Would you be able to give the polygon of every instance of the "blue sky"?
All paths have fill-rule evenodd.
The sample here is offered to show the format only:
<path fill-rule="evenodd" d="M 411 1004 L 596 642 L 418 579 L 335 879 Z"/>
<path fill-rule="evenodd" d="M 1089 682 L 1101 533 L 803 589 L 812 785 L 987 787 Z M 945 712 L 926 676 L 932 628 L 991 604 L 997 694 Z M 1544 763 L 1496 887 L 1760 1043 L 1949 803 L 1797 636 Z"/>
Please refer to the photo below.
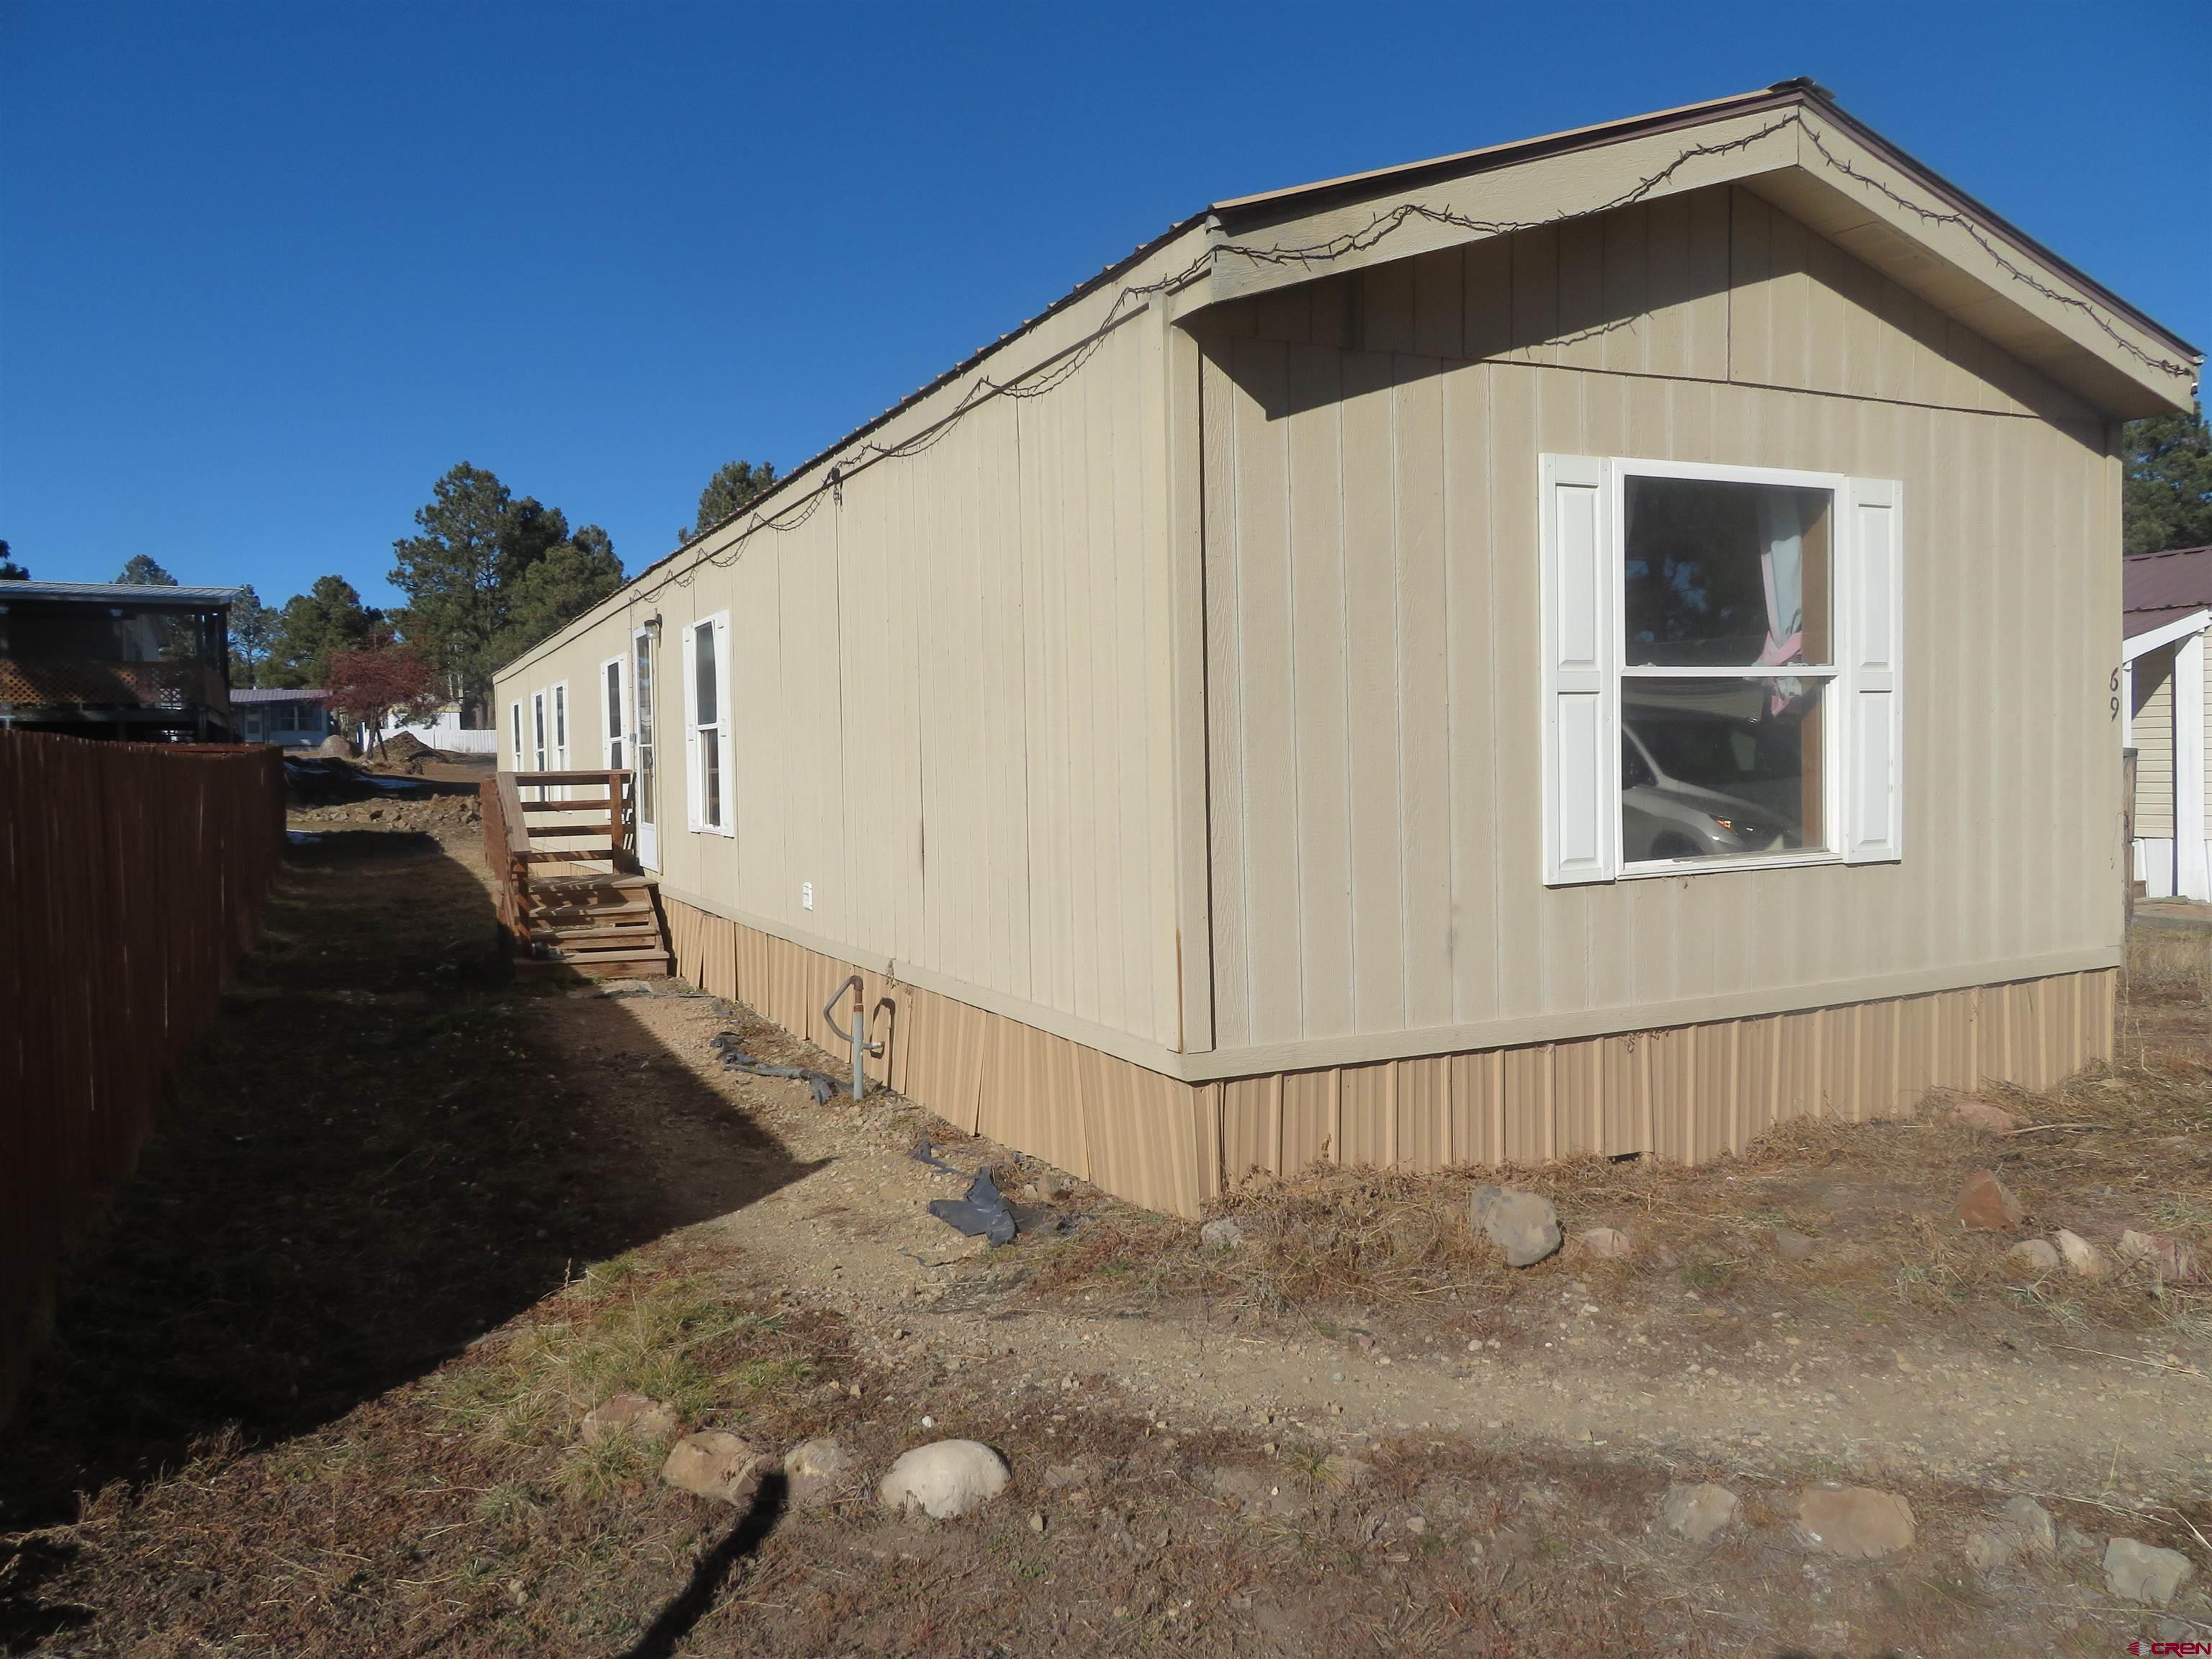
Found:
<path fill-rule="evenodd" d="M 103 580 L 142 550 L 189 581 L 251 581 L 274 603 L 333 570 L 382 599 L 392 546 L 444 469 L 464 459 L 611 534 L 632 570 L 667 551 L 710 471 L 727 459 L 803 459 L 1206 201 L 1813 76 L 1863 118 L 2200 347 L 2212 343 L 2212 190 L 2205 95 L 2212 5 L 1698 6 L 1083 5 L 307 4 L 0 4 L 0 534 L 40 578 Z"/>

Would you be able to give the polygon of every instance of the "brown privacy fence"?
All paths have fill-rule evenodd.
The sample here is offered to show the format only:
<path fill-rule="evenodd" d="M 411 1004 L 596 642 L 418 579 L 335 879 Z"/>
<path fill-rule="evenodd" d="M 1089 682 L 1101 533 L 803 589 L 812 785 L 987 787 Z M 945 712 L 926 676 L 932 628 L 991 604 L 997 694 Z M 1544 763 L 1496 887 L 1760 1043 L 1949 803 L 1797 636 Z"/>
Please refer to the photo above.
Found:
<path fill-rule="evenodd" d="M 273 748 L 137 744 L 0 730 L 0 1415 L 4 1415 L 49 1308 L 57 1262 L 131 1168 L 178 1061 L 217 1013 L 222 982 L 255 937 L 263 902 L 284 852 L 284 785 L 280 753 Z"/>

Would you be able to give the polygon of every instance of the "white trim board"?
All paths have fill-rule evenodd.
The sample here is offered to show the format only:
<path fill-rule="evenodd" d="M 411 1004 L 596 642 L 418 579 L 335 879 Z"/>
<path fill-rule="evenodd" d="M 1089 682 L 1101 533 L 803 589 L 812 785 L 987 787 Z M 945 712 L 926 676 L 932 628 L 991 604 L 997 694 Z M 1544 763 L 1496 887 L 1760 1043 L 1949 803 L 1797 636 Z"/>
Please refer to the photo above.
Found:
<path fill-rule="evenodd" d="M 2123 642 L 2122 659 L 2124 663 L 2132 663 L 2148 653 L 2195 634 L 2212 629 L 2212 608 L 2200 610 L 2138 635 L 2127 636 Z"/>

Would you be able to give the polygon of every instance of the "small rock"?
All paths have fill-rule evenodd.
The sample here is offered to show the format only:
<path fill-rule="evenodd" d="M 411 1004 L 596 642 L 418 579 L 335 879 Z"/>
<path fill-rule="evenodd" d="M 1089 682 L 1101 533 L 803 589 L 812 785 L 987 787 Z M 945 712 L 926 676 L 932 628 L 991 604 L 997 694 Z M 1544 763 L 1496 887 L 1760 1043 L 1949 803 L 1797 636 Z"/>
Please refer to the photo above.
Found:
<path fill-rule="evenodd" d="M 878 1498 L 884 1507 L 898 1512 L 917 1508 L 935 1519 L 951 1519 L 967 1513 L 999 1494 L 1012 1479 L 1005 1460 L 993 1449 L 973 1440 L 956 1439 L 936 1442 L 910 1449 L 896 1461 L 878 1486 Z"/>
<path fill-rule="evenodd" d="M 1965 1558 L 1978 1571 L 1987 1575 L 2009 1564 L 2018 1547 L 2009 1530 L 2002 1526 L 1984 1526 L 1975 1529 L 1968 1534 L 1964 1548 Z"/>
<path fill-rule="evenodd" d="M 2201 1265 L 2197 1252 L 2188 1245 L 2168 1236 L 2130 1230 L 2123 1232 L 2117 1243 L 2117 1254 L 2123 1261 L 2149 1268 L 2161 1281 L 2181 1283 L 2193 1282 L 2201 1276 Z"/>
<path fill-rule="evenodd" d="M 2193 1564 L 2180 1553 L 2116 1536 L 2109 1541 L 2103 1560 L 2109 1592 L 2118 1600 L 2168 1606 L 2193 1571 Z"/>
<path fill-rule="evenodd" d="M 1043 1511 L 1036 1511 L 1031 1514 L 1029 1523 L 1031 1530 L 1040 1534 L 1045 1532 L 1048 1527 L 1048 1517 Z"/>
<path fill-rule="evenodd" d="M 2069 1271 L 2075 1275 L 2088 1279 L 2102 1278 L 2110 1269 L 2108 1259 L 2089 1242 L 2070 1231 L 2060 1230 L 2053 1235 L 2053 1241 Z"/>
<path fill-rule="evenodd" d="M 1714 1483 L 1671 1486 L 1661 1499 L 1660 1514 L 1662 1522 L 1671 1530 L 1694 1543 L 1704 1543 L 1729 1525 L 1737 1510 L 1739 1498 L 1729 1489 Z"/>
<path fill-rule="evenodd" d="M 1964 1551 L 1969 1563 L 1984 1574 L 1996 1571 L 2023 1553 L 2050 1557 L 2057 1554 L 2057 1531 L 2051 1516 L 2033 1498 L 2021 1494 L 2008 1500 L 1996 1516 L 1968 1534 Z"/>
<path fill-rule="evenodd" d="M 1951 1108 L 1954 1115 L 1975 1127 L 1999 1133 L 2013 1130 L 2019 1127 L 2019 1120 L 2014 1115 L 1990 1102 L 1975 1097 L 1954 1103 Z"/>
<path fill-rule="evenodd" d="M 1816 1241 L 1809 1237 L 1788 1229 L 1771 1229 L 1772 1243 L 1778 1255 L 1786 1261 L 1803 1261 L 1810 1259 L 1816 1248 Z"/>
<path fill-rule="evenodd" d="M 2013 1497 L 2001 1509 L 2000 1515 L 2004 1524 L 2012 1529 L 2027 1552 L 2048 1557 L 2057 1554 L 2057 1540 L 2054 1518 L 2033 1498 L 2022 1494 Z"/>
<path fill-rule="evenodd" d="M 1597 1227 L 1577 1232 L 1569 1242 L 1568 1248 L 1571 1253 L 1600 1260 L 1620 1260 L 1632 1254 L 1633 1245 L 1630 1236 L 1622 1231 L 1608 1227 Z"/>
<path fill-rule="evenodd" d="M 2013 1245 L 2007 1252 L 2008 1258 L 2027 1270 L 2039 1273 L 2048 1273 L 2057 1270 L 2062 1263 L 2058 1250 L 2046 1240 L 2032 1239 Z"/>
<path fill-rule="evenodd" d="M 672 1449 L 661 1473 L 665 1483 L 696 1495 L 739 1505 L 749 1504 L 769 1462 L 739 1436 L 723 1431 L 709 1430 L 684 1437 Z"/>
<path fill-rule="evenodd" d="M 1237 1222 L 1229 1218 L 1217 1218 L 1205 1223 L 1200 1229 L 1200 1236 L 1202 1248 L 1233 1252 L 1245 1243 L 1243 1231 Z"/>
<path fill-rule="evenodd" d="M 1799 1498 L 1798 1522 L 1813 1543 L 1831 1553 L 1849 1557 L 1876 1558 L 1912 1547 L 1917 1534 L 1910 1504 L 1900 1496 L 1863 1487 L 1841 1488 L 1823 1486 L 1807 1489 Z"/>
<path fill-rule="evenodd" d="M 835 1438 L 817 1437 L 802 1441 L 787 1452 L 783 1462 L 789 1501 L 799 1508 L 817 1508 L 829 1504 L 850 1481 L 855 1463 L 851 1453 Z"/>
<path fill-rule="evenodd" d="M 1554 1205 L 1536 1194 L 1486 1185 L 1477 1188 L 1471 1201 L 1472 1219 L 1504 1253 L 1509 1267 L 1524 1267 L 1543 1261 L 1561 1249 L 1562 1237 Z"/>
<path fill-rule="evenodd" d="M 1984 1170 L 1972 1174 L 1955 1200 L 1954 1210 L 1962 1227 L 1968 1230 L 2010 1231 L 2019 1227 L 2026 1216 L 2024 1207 L 1991 1170 Z"/>
<path fill-rule="evenodd" d="M 585 1415 L 581 1424 L 581 1439 L 586 1446 L 597 1447 L 625 1434 L 647 1443 L 659 1441 L 673 1432 L 678 1425 L 677 1414 L 671 1407 L 637 1392 L 617 1393 Z"/>

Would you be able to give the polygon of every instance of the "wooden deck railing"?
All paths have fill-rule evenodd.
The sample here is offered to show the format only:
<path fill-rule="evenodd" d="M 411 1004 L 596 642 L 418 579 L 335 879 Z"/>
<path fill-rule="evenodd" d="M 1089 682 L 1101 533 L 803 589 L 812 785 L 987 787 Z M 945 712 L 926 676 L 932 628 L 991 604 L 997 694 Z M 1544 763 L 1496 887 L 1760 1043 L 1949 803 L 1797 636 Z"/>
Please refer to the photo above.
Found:
<path fill-rule="evenodd" d="M 547 875 L 586 874 L 603 865 L 613 874 L 637 872 L 633 773 L 628 769 L 566 770 L 500 773 L 479 786 L 486 865 L 494 878 L 499 920 L 517 956 L 530 954 L 532 872 L 548 866 Z M 582 787 L 604 789 L 604 793 L 579 797 L 567 793 Z"/>

